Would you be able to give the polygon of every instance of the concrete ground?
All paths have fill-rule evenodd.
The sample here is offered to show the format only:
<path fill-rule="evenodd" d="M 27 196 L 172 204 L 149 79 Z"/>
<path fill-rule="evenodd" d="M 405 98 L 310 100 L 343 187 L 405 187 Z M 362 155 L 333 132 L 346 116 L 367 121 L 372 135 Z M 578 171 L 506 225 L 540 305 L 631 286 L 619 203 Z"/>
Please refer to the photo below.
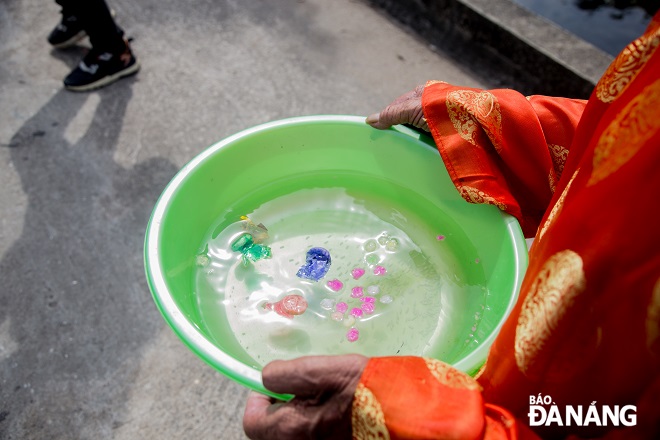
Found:
<path fill-rule="evenodd" d="M 0 4 L 0 439 L 243 439 L 241 419 L 246 390 L 205 365 L 180 342 L 158 313 L 146 284 L 142 259 L 143 234 L 152 208 L 161 190 L 180 167 L 210 144 L 247 127 L 281 118 L 315 114 L 367 114 L 377 111 L 400 94 L 431 78 L 474 87 L 488 87 L 504 83 L 498 72 L 475 69 L 420 40 L 363 0 L 193 0 L 110 0 L 121 26 L 134 38 L 133 47 L 143 66 L 138 75 L 92 93 L 73 93 L 62 89 L 61 80 L 84 54 L 86 44 L 64 51 L 51 50 L 45 38 L 60 18 L 56 3 L 42 0 L 3 0 Z"/>

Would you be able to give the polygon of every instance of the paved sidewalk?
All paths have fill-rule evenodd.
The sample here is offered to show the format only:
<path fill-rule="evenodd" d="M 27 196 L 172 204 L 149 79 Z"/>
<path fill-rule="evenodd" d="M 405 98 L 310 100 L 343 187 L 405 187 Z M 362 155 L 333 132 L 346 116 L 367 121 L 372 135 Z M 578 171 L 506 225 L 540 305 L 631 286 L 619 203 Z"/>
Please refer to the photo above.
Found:
<path fill-rule="evenodd" d="M 506 84 L 497 70 L 478 70 L 432 48 L 363 1 L 341 0 L 197 0 L 193 1 L 155 0 L 109 0 L 120 24 L 134 40 L 133 47 L 143 66 L 139 74 L 97 92 L 80 94 L 62 90 L 61 80 L 83 55 L 84 46 L 64 51 L 52 51 L 45 39 L 60 17 L 55 2 L 39 0 L 4 0 L 0 5 L 0 439 L 243 439 L 241 416 L 247 391 L 210 368 L 185 348 L 159 315 L 146 285 L 142 260 L 143 230 L 160 191 L 180 167 L 207 146 L 246 127 L 286 117 L 317 114 L 365 115 L 378 110 L 400 94 L 431 78 L 478 88 Z"/>

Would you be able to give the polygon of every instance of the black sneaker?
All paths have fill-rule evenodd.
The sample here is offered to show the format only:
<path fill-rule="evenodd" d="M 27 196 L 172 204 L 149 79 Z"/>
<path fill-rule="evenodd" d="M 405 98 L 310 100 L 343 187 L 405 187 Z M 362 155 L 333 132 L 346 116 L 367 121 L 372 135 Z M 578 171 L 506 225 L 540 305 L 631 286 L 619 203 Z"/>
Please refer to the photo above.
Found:
<path fill-rule="evenodd" d="M 137 73 L 140 67 L 139 62 L 133 54 L 127 42 L 126 49 L 123 53 L 100 52 L 93 49 L 86 55 L 80 63 L 64 80 L 64 84 L 67 89 L 74 91 L 87 91 L 102 87 L 112 83 L 121 78 Z"/>
<path fill-rule="evenodd" d="M 63 13 L 61 22 L 52 30 L 48 38 L 48 41 L 54 48 L 61 49 L 73 46 L 77 42 L 85 37 L 86 34 L 76 16 L 72 15 L 66 15 Z"/>

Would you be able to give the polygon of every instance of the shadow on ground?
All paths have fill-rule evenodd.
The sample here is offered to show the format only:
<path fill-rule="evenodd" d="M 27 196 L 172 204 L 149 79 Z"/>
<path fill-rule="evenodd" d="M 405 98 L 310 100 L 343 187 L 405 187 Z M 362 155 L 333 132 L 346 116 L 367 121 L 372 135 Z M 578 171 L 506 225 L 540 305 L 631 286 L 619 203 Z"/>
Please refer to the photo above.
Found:
<path fill-rule="evenodd" d="M 117 165 L 113 158 L 127 105 L 131 98 L 131 80 L 94 95 L 80 95 L 61 90 L 17 131 L 9 144 L 11 160 L 28 201 L 22 233 L 0 262 L 0 278 L 4 287 L 0 292 L 0 323 L 8 351 L 0 357 L 0 369 L 3 380 L 0 400 L 23 415 L 8 419 L 10 409 L 0 407 L 0 438 L 8 431 L 8 421 L 19 421 L 23 426 L 13 426 L 12 432 L 25 432 L 31 438 L 82 438 L 84 434 L 70 431 L 84 425 L 92 433 L 111 427 L 122 414 L 116 403 L 124 401 L 134 368 L 130 362 L 156 332 L 158 320 L 142 318 L 145 313 L 154 314 L 154 307 L 144 281 L 142 257 L 142 242 L 146 223 L 160 191 L 177 170 L 173 164 L 163 159 L 150 159 L 130 169 Z M 87 131 L 75 140 L 67 129 L 92 96 L 100 97 Z M 71 274 L 70 279 L 62 278 L 61 273 Z"/>

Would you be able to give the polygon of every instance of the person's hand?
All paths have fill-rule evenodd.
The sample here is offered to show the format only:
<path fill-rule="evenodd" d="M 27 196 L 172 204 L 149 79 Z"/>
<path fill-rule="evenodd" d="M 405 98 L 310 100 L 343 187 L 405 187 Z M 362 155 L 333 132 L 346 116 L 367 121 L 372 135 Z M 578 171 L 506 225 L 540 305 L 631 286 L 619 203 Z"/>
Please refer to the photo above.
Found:
<path fill-rule="evenodd" d="M 255 392 L 249 394 L 244 414 L 243 426 L 248 438 L 255 440 L 266 439 L 270 440 L 283 439 L 348 439 L 352 438 L 351 417 L 353 395 L 369 358 L 359 355 L 344 355 L 342 356 L 321 356 L 305 357 L 289 361 L 274 361 L 265 366 L 262 373 L 264 386 L 275 393 L 294 394 L 294 399 L 285 403 Z"/>
<path fill-rule="evenodd" d="M 413 90 L 401 96 L 395 100 L 379 113 L 374 114 L 367 117 L 366 122 L 373 127 L 379 129 L 385 129 L 398 124 L 409 124 L 426 131 L 430 131 L 428 125 L 423 113 L 422 104 L 422 95 L 425 85 L 419 85 Z"/>

